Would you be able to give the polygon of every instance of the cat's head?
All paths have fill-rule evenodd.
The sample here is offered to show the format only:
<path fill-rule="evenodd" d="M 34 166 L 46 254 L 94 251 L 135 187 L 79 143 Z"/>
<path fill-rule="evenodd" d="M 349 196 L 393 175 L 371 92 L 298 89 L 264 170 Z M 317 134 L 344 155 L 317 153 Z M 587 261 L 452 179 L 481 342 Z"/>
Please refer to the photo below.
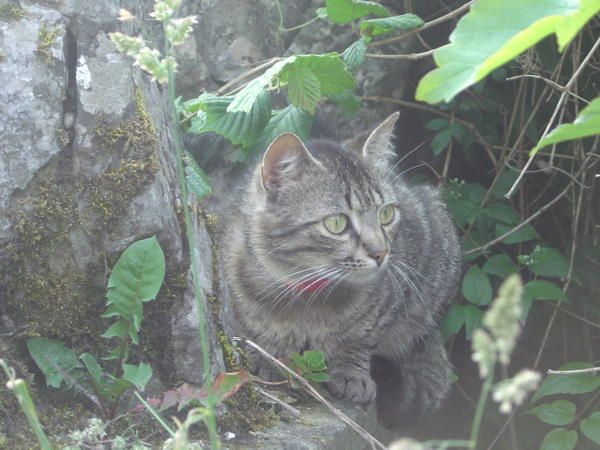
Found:
<path fill-rule="evenodd" d="M 252 189 L 251 202 L 254 209 L 250 233 L 254 247 L 265 266 L 275 274 L 281 276 L 296 273 L 294 280 L 304 277 L 304 283 L 326 279 L 362 282 L 376 279 L 383 271 L 389 259 L 390 247 L 402 220 L 399 200 L 392 185 L 394 174 L 392 161 L 395 155 L 391 142 L 398 113 L 394 113 L 364 138 L 357 138 L 345 148 L 336 143 L 328 141 L 311 141 L 308 147 L 294 134 L 282 134 L 270 145 L 256 171 Z"/>

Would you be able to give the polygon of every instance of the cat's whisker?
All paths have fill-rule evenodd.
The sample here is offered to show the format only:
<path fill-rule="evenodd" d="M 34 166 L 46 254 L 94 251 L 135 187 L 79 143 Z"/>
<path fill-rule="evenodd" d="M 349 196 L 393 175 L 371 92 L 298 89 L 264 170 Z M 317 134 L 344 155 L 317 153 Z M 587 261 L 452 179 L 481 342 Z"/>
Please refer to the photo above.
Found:
<path fill-rule="evenodd" d="M 304 274 L 305 272 L 309 272 L 329 266 L 326 264 L 316 266 L 298 271 L 287 275 L 276 280 L 266 286 L 261 291 L 257 293 L 257 297 L 258 296 L 270 287 L 274 285 L 280 285 L 261 297 L 258 301 L 260 301 L 265 298 L 269 295 L 275 292 L 279 289 L 288 285 L 289 282 L 284 282 L 284 281 L 297 275 Z M 294 269 L 298 267 L 297 265 Z"/>
<path fill-rule="evenodd" d="M 284 285 L 284 291 L 279 294 L 273 301 L 273 306 L 272 310 L 290 294 L 297 294 L 292 297 L 288 299 L 288 304 L 284 306 L 283 310 L 289 308 L 291 304 L 295 301 L 295 298 L 302 292 L 298 292 L 297 287 L 305 283 L 309 283 L 313 282 L 316 278 L 327 273 L 334 268 L 326 267 L 325 268 L 316 270 L 306 275 L 300 277 L 291 282 L 287 281 Z"/>
<path fill-rule="evenodd" d="M 339 270 L 339 269 L 334 268 L 329 269 L 329 270 L 319 274 L 318 278 L 304 282 L 303 284 L 306 284 L 306 288 L 308 289 L 321 281 L 326 280 Z M 296 295 L 290 299 L 290 307 L 294 303 L 300 298 L 301 298 L 304 293 L 302 290 L 298 290 Z M 317 290 L 311 294 L 311 297 L 323 287 L 319 286 Z M 310 302 L 310 296 L 309 299 Z"/>
<path fill-rule="evenodd" d="M 323 283 L 309 298 L 306 303 L 305 310 L 306 311 L 313 301 L 317 299 L 319 294 L 325 290 L 331 283 L 336 281 L 339 276 L 343 273 L 342 269 L 337 268 L 330 274 L 326 278 L 332 279 L 330 283 Z"/>
<path fill-rule="evenodd" d="M 425 163 L 421 163 L 404 170 L 394 177 L 390 183 L 390 184 L 394 184 L 401 176 L 411 171 L 420 167 L 425 166 Z"/>
<path fill-rule="evenodd" d="M 392 284 L 393 289 L 397 291 L 399 295 L 402 299 L 402 303 L 404 307 L 406 319 L 408 322 L 409 318 L 408 309 L 406 299 L 402 288 L 401 283 L 395 276 L 393 271 L 388 267 L 386 271 Z"/>
<path fill-rule="evenodd" d="M 415 152 L 419 150 L 425 143 L 429 141 L 429 139 L 426 139 L 426 140 L 419 144 L 413 149 L 411 150 L 397 161 L 390 169 L 386 175 L 384 179 L 384 182 L 388 182 L 390 177 L 392 176 L 393 172 L 399 164 L 401 164 L 404 160 Z"/>
<path fill-rule="evenodd" d="M 323 300 L 323 304 L 325 303 L 327 299 L 334 291 L 339 284 L 346 278 L 350 276 L 350 273 L 342 271 L 342 273 L 337 280 L 333 283 L 331 287 L 325 296 Z"/>
<path fill-rule="evenodd" d="M 410 290 L 421 303 L 424 309 L 428 315 L 431 320 L 433 315 L 430 309 L 427 305 L 421 293 L 417 288 L 408 275 L 404 273 L 401 269 L 393 264 L 389 265 L 401 276 L 409 287 Z"/>

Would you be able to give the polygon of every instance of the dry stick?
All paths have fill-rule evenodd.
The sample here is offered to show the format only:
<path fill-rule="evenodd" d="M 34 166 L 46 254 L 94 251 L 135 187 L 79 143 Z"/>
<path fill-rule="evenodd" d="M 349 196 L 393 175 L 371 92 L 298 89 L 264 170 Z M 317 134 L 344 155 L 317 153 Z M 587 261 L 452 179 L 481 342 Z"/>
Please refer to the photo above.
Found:
<path fill-rule="evenodd" d="M 268 60 L 264 63 L 254 68 L 243 73 L 237 77 L 228 82 L 217 90 L 217 94 L 221 95 L 229 90 L 233 86 L 243 80 L 263 70 L 268 68 L 283 59 L 279 57 L 275 57 Z"/>
<path fill-rule="evenodd" d="M 540 143 L 549 133 L 554 121 L 560 110 L 568 94 L 569 90 L 589 61 L 597 49 L 600 45 L 600 38 L 598 38 L 582 62 L 564 87 L 564 90 L 559 99 L 552 115 L 539 141 Z M 530 155 L 519 175 L 510 189 L 505 196 L 506 198 L 510 198 L 514 192 L 532 163 L 535 157 L 535 153 Z"/>
<path fill-rule="evenodd" d="M 378 59 L 383 59 L 406 60 L 418 60 L 432 55 L 438 49 L 436 48 L 423 52 L 408 54 L 380 54 L 366 53 L 365 56 Z"/>
<path fill-rule="evenodd" d="M 589 101 L 582 97 L 568 90 L 563 86 L 556 82 L 547 78 L 538 75 L 530 74 L 523 74 L 521 75 L 517 75 L 512 77 L 506 78 L 506 81 L 510 81 L 523 78 L 531 78 L 538 79 L 543 81 L 550 86 L 562 92 L 566 92 L 584 103 L 589 104 Z"/>
<path fill-rule="evenodd" d="M 448 119 L 452 119 L 456 122 L 466 126 L 469 130 L 473 132 L 478 141 L 484 148 L 493 165 L 497 164 L 496 158 L 491 149 L 491 146 L 480 133 L 477 129 L 474 124 L 441 111 L 429 106 L 384 96 L 364 96 L 359 98 L 364 101 L 385 102 L 395 104 L 406 107 L 426 111 Z"/>
<path fill-rule="evenodd" d="M 593 367 L 591 368 L 578 369 L 568 370 L 556 370 L 548 369 L 546 373 L 549 374 L 570 375 L 575 375 L 580 374 L 591 373 L 600 372 L 600 367 Z"/>
<path fill-rule="evenodd" d="M 600 324 L 599 324 L 584 317 L 578 314 L 572 312 L 559 306 L 551 304 L 546 302 L 546 304 L 547 304 L 553 308 L 557 309 L 557 310 L 582 322 L 593 327 L 600 329 Z"/>
<path fill-rule="evenodd" d="M 275 365 L 297 380 L 307 391 L 314 398 L 325 405 L 330 411 L 353 429 L 362 437 L 369 442 L 373 449 L 379 448 L 381 450 L 386 450 L 386 447 L 378 440 L 359 425 L 343 413 L 323 397 L 310 383 L 272 355 L 252 341 L 241 337 L 233 337 L 234 341 L 245 343 L 253 348 Z"/>
<path fill-rule="evenodd" d="M 409 36 L 414 34 L 419 33 L 429 28 L 449 20 L 465 11 L 473 4 L 475 0 L 468 1 L 469 2 L 445 15 L 425 23 L 424 25 L 418 28 L 412 30 L 402 35 L 371 43 L 370 46 L 379 46 L 384 45 L 401 40 Z"/>
<path fill-rule="evenodd" d="M 295 417 L 297 418 L 301 417 L 301 412 L 296 408 L 283 401 L 270 393 L 254 385 L 254 389 L 260 394 L 266 397 L 279 405 Z"/>

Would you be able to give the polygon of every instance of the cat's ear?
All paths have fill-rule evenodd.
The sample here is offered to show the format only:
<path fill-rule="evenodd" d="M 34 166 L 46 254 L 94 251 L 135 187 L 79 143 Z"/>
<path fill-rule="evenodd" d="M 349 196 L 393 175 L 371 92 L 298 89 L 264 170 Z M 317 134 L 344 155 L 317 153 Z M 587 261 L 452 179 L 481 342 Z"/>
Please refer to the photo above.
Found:
<path fill-rule="evenodd" d="M 395 112 L 386 119 L 372 131 L 366 140 L 362 148 L 362 155 L 364 159 L 377 165 L 389 163 L 396 155 L 394 151 L 392 142 L 394 129 L 396 123 L 399 117 L 399 112 Z"/>
<path fill-rule="evenodd" d="M 262 165 L 260 169 L 260 179 L 262 187 L 268 191 L 274 191 L 281 187 L 283 183 L 296 179 L 300 176 L 302 172 L 307 170 L 313 165 L 322 166 L 310 153 L 301 140 L 294 133 L 284 133 L 276 138 L 271 144 L 264 155 Z"/>

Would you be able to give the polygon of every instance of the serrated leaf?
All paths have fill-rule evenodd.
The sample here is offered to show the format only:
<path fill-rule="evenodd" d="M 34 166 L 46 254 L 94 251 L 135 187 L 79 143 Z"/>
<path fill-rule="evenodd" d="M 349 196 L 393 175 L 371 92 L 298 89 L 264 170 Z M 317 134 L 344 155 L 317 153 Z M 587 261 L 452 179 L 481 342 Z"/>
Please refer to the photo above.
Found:
<path fill-rule="evenodd" d="M 232 144 L 247 147 L 253 144 L 259 137 L 270 118 L 271 112 L 271 94 L 265 90 L 263 88 L 257 95 L 250 108 L 250 112 L 235 111 L 230 113 L 229 106 L 236 100 L 232 97 L 227 97 L 207 96 L 204 101 L 203 110 L 205 113 L 205 118 L 200 128 L 191 127 L 187 130 L 191 132 L 202 133 L 211 131 L 217 133 L 229 140 Z"/>
<path fill-rule="evenodd" d="M 130 321 L 124 319 L 120 319 L 111 325 L 100 337 L 109 338 L 115 337 L 122 338 L 128 335 Z"/>
<path fill-rule="evenodd" d="M 146 385 L 152 376 L 152 370 L 149 365 L 141 362 L 138 366 L 127 364 L 123 364 L 123 379 L 127 380 L 136 386 L 138 390 L 143 391 Z"/>
<path fill-rule="evenodd" d="M 419 82 L 416 93 L 417 100 L 435 103 L 442 101 L 449 102 L 456 94 L 479 81 L 495 69 L 503 65 L 550 34 L 557 33 L 560 49 L 564 47 L 587 20 L 600 10 L 600 3 L 595 0 L 582 0 L 581 5 L 578 0 L 530 0 L 525 2 L 521 0 L 481 0 L 472 4 L 469 12 L 460 19 L 450 38 L 450 44 L 440 48 L 434 52 L 434 59 L 438 67 L 427 74 Z"/>
<path fill-rule="evenodd" d="M 117 316 L 126 320 L 132 320 L 135 330 L 139 330 L 142 318 L 142 303 L 155 299 L 163 281 L 165 270 L 164 254 L 155 236 L 135 242 L 124 251 L 112 270 L 107 286 L 107 308 L 102 317 Z"/>
<path fill-rule="evenodd" d="M 121 396 L 126 390 L 132 389 L 132 390 L 136 388 L 135 384 L 128 380 L 121 378 L 117 378 L 119 379 L 114 379 L 109 382 L 102 385 L 102 389 L 105 395 L 109 396 L 113 398 L 117 398 Z"/>
<path fill-rule="evenodd" d="M 235 96 L 231 102 L 226 106 L 226 112 L 231 113 L 237 112 L 250 113 L 256 102 L 263 93 L 266 87 L 270 85 L 273 80 L 287 65 L 293 63 L 297 56 L 292 56 L 276 63 L 263 74 L 250 82 L 239 92 Z"/>
<path fill-rule="evenodd" d="M 323 352 L 316 350 L 308 350 L 303 352 L 302 356 L 309 370 L 313 372 L 318 372 L 323 371 L 327 369 L 325 361 L 325 356 Z"/>
<path fill-rule="evenodd" d="M 519 271 L 518 267 L 514 263 L 511 258 L 504 254 L 496 254 L 489 258 L 483 265 L 482 270 L 487 274 L 491 275 L 495 275 L 503 279 L 507 278 L 510 275 Z"/>
<path fill-rule="evenodd" d="M 534 154 L 542 148 L 550 145 L 600 134 L 600 97 L 598 97 L 581 110 L 573 123 L 569 124 L 561 124 L 555 128 L 531 150 L 530 154 Z"/>
<path fill-rule="evenodd" d="M 505 238 L 501 242 L 508 245 L 516 244 L 532 240 L 539 239 L 540 237 L 534 227 L 529 224 L 527 224 L 522 227 Z M 499 237 L 503 235 L 515 227 L 501 223 L 497 223 L 495 227 L 495 237 Z"/>
<path fill-rule="evenodd" d="M 492 299 L 493 292 L 492 291 L 492 287 L 488 277 L 478 266 L 472 266 L 464 276 L 461 287 L 461 292 L 468 301 L 476 305 L 487 305 Z"/>
<path fill-rule="evenodd" d="M 593 391 L 600 387 L 600 376 L 593 373 L 578 374 L 566 375 L 554 374 L 546 376 L 542 383 L 533 396 L 532 403 L 546 396 L 558 394 L 579 394 Z M 561 367 L 560 370 L 567 370 L 587 368 L 592 367 L 589 363 L 570 363 Z"/>
<path fill-rule="evenodd" d="M 285 80 L 289 73 L 299 67 L 307 68 L 313 72 L 318 79 L 320 84 L 321 94 L 326 96 L 331 94 L 340 93 L 355 87 L 355 80 L 351 73 L 347 70 L 344 62 L 338 53 L 334 53 L 321 54 L 296 55 L 293 63 L 286 66 L 281 72 L 281 78 Z"/>
<path fill-rule="evenodd" d="M 533 252 L 528 257 L 520 258 L 527 266 L 530 271 L 536 275 L 561 278 L 565 278 L 567 276 L 569 268 L 569 263 L 565 257 L 556 249 L 549 247 L 536 246 Z"/>
<path fill-rule="evenodd" d="M 509 225 L 516 225 L 520 219 L 518 214 L 513 207 L 505 203 L 496 202 L 489 205 L 482 209 L 482 214 L 493 219 Z"/>
<path fill-rule="evenodd" d="M 551 282 L 544 280 L 532 280 L 525 284 L 524 291 L 531 295 L 533 299 L 542 300 L 566 300 L 566 296 L 562 289 L 555 284 Z"/>
<path fill-rule="evenodd" d="M 321 89 L 319 80 L 312 70 L 304 66 L 298 65 L 292 65 L 288 72 L 287 84 L 288 94 L 291 103 L 300 108 L 306 110 L 313 115 L 315 108 L 321 97 Z"/>
<path fill-rule="evenodd" d="M 381 17 L 385 16 L 389 16 L 389 12 L 385 7 L 378 3 L 372 1 L 354 0 L 325 0 L 327 16 L 331 22 L 339 24 L 346 24 L 370 14 Z"/>
<path fill-rule="evenodd" d="M 185 176 L 188 186 L 192 190 L 199 200 L 206 196 L 210 195 L 212 192 L 212 186 L 208 178 L 202 169 L 196 163 L 192 155 L 185 151 L 184 159 L 185 167 Z"/>
<path fill-rule="evenodd" d="M 540 450 L 573 450 L 577 444 L 578 438 L 577 432 L 573 430 L 567 430 L 563 428 L 556 428 L 545 435 L 541 445 Z"/>
<path fill-rule="evenodd" d="M 464 306 L 457 304 L 452 304 L 446 313 L 442 320 L 441 327 L 442 334 L 446 340 L 458 333 L 461 328 L 465 322 L 465 317 Z"/>
<path fill-rule="evenodd" d="M 342 58 L 346 65 L 349 70 L 353 71 L 355 70 L 364 63 L 366 56 L 367 48 L 367 44 L 362 36 L 360 39 L 356 41 L 347 48 L 342 54 Z"/>
<path fill-rule="evenodd" d="M 587 438 L 591 440 L 597 444 L 600 444 L 600 412 L 596 412 L 591 414 L 588 418 L 582 420 L 580 424 L 580 428 L 582 432 Z"/>
<path fill-rule="evenodd" d="M 103 371 L 92 354 L 87 353 L 83 353 L 79 357 L 84 364 L 88 372 L 91 376 L 94 381 L 97 385 L 100 385 Z"/>
<path fill-rule="evenodd" d="M 570 401 L 562 400 L 558 400 L 551 403 L 541 405 L 526 411 L 526 414 L 531 414 L 536 416 L 543 422 L 547 424 L 556 426 L 567 425 L 571 423 L 575 420 L 576 405 Z"/>
<path fill-rule="evenodd" d="M 59 388 L 64 381 L 69 388 L 77 378 L 76 369 L 84 367 L 75 354 L 71 349 L 64 346 L 63 342 L 53 339 L 41 337 L 27 340 L 27 347 L 29 352 L 44 375 L 46 380 L 46 384 L 55 388 Z"/>
<path fill-rule="evenodd" d="M 397 30 L 409 30 L 421 27 L 424 23 L 423 19 L 414 14 L 408 13 L 406 14 L 376 19 L 371 19 L 363 20 L 360 25 L 361 33 L 370 36 L 378 36 Z"/>
<path fill-rule="evenodd" d="M 275 111 L 256 143 L 251 148 L 249 153 L 261 152 L 266 150 L 271 143 L 280 135 L 287 132 L 291 132 L 295 134 L 302 140 L 307 140 L 310 136 L 310 132 L 313 120 L 313 116 L 307 112 L 292 105 L 290 105 L 282 110 Z"/>

